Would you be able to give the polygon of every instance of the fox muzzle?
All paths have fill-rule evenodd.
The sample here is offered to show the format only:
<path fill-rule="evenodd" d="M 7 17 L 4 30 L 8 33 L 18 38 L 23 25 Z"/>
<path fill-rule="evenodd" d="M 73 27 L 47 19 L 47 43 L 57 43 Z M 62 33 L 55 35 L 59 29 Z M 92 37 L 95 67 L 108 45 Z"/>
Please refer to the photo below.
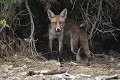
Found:
<path fill-rule="evenodd" d="M 59 34 L 61 32 L 61 28 L 56 28 L 56 32 Z"/>

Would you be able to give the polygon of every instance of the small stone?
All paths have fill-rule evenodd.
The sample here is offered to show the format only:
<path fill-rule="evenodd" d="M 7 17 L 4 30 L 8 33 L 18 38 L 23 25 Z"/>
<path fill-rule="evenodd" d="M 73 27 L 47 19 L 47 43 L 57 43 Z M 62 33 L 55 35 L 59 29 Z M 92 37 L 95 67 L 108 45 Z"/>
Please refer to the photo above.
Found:
<path fill-rule="evenodd" d="M 27 68 L 29 66 L 23 65 L 21 68 L 21 70 L 23 70 Z"/>
<path fill-rule="evenodd" d="M 33 75 L 33 80 L 44 80 L 44 78 L 43 74 L 38 74 L 40 75 Z"/>
<path fill-rule="evenodd" d="M 7 77 L 9 78 L 5 79 L 6 80 L 21 80 L 20 77 Z"/>
<path fill-rule="evenodd" d="M 32 76 L 30 76 L 23 79 L 24 80 L 33 80 Z"/>
<path fill-rule="evenodd" d="M 120 67 L 120 63 L 118 63 L 117 66 Z"/>
<path fill-rule="evenodd" d="M 8 73 L 10 75 L 14 75 L 14 70 L 9 70 Z"/>
<path fill-rule="evenodd" d="M 24 62 L 27 64 L 29 64 L 33 61 L 28 58 L 24 58 Z"/>
<path fill-rule="evenodd" d="M 13 67 L 13 65 L 11 65 L 7 67 L 9 68 L 9 69 Z"/>
<path fill-rule="evenodd" d="M 3 77 L 7 77 L 7 73 L 2 73 L 1 76 Z"/>
<path fill-rule="evenodd" d="M 4 72 L 8 72 L 9 71 L 8 68 L 9 68 L 8 65 L 4 64 L 6 65 L 1 65 L 1 68 L 3 68 Z"/>

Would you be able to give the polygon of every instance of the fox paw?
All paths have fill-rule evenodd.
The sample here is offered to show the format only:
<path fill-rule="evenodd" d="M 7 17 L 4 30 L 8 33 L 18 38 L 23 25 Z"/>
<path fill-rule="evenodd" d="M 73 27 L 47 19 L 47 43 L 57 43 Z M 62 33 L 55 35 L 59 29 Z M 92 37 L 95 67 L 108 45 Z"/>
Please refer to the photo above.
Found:
<path fill-rule="evenodd" d="M 94 56 L 92 56 L 88 58 L 88 60 L 87 65 L 90 66 L 94 59 Z"/>

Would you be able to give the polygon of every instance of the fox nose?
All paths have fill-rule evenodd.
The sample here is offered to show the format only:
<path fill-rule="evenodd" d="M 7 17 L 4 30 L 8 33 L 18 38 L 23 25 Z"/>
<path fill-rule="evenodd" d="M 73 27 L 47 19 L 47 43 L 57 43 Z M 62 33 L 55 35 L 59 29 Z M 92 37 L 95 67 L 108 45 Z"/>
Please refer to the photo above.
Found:
<path fill-rule="evenodd" d="M 56 31 L 59 32 L 62 30 L 59 28 L 57 28 Z"/>

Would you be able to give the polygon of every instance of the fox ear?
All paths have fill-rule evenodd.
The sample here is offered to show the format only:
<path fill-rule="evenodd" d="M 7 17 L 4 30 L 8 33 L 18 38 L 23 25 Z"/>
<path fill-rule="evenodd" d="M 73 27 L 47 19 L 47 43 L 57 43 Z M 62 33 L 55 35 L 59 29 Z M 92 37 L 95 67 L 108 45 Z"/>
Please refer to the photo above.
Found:
<path fill-rule="evenodd" d="M 68 17 L 67 16 L 67 9 L 66 8 L 59 14 L 64 18 Z"/>
<path fill-rule="evenodd" d="M 47 12 L 49 19 L 53 18 L 55 15 L 52 11 L 48 9 Z"/>

